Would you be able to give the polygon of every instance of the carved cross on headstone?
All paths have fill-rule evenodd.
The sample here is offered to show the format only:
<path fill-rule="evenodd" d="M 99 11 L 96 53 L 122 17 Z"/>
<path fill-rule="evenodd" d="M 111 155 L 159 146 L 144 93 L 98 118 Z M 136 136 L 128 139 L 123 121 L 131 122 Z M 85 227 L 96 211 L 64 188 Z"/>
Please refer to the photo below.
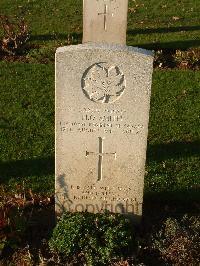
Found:
<path fill-rule="evenodd" d="M 83 43 L 91 42 L 98 43 L 104 43 L 121 44 L 125 45 L 126 43 L 127 16 L 128 8 L 128 0 L 83 0 Z"/>
<path fill-rule="evenodd" d="M 98 153 L 92 152 L 90 152 L 86 151 L 86 157 L 90 155 L 99 156 L 98 165 L 98 177 L 97 181 L 101 181 L 103 176 L 103 157 L 108 155 L 109 156 L 113 155 L 116 160 L 116 152 L 110 153 L 104 152 L 103 145 L 104 144 L 103 141 L 105 138 L 99 137 L 99 151 Z"/>
<path fill-rule="evenodd" d="M 107 31 L 107 17 L 110 13 L 108 11 L 108 6 L 106 3 L 104 6 L 104 12 L 102 13 L 98 13 L 98 15 L 104 15 L 104 30 Z M 114 16 L 113 12 L 111 15 L 112 16 Z"/>

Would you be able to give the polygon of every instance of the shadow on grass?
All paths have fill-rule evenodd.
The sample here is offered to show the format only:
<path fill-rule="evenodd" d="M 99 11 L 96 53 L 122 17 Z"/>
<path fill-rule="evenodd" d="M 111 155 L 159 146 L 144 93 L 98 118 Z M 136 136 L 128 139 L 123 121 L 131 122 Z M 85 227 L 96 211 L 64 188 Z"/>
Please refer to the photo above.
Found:
<path fill-rule="evenodd" d="M 140 34 L 145 34 L 162 33 L 178 32 L 185 31 L 196 31 L 200 30 L 200 26 L 199 25 L 197 26 L 185 26 L 173 27 L 157 28 L 140 29 L 130 29 L 126 32 L 131 35 Z"/>
<path fill-rule="evenodd" d="M 50 174 L 53 174 L 55 166 L 54 157 L 46 157 L 48 158 L 43 158 L 24 160 L 5 162 L 0 162 L 0 179 L 5 179 L 6 183 L 9 178 L 17 177 L 38 176 Z M 184 158 L 196 155 L 199 155 L 200 145 L 200 141 L 196 141 L 194 142 L 175 142 L 164 144 L 157 144 L 153 145 L 149 144 L 147 151 L 147 161 L 162 161 L 171 158 L 177 159 L 180 158 Z"/>
<path fill-rule="evenodd" d="M 10 129 L 14 130 L 16 128 L 11 126 L 5 125 L 0 125 L 0 130 L 3 129 L 7 129 L 12 130 Z"/>
<path fill-rule="evenodd" d="M 147 161 L 161 161 L 172 158 L 175 159 L 188 157 L 196 155 L 200 155 L 200 141 L 196 141 L 192 142 L 175 142 L 164 144 L 157 144 L 153 145 L 149 144 L 148 146 L 147 153 Z"/>
<path fill-rule="evenodd" d="M 6 183 L 12 178 L 16 178 L 18 177 L 23 178 L 29 176 L 40 176 L 44 175 L 53 174 L 55 166 L 54 159 L 53 157 L 47 157 L 49 158 L 34 159 L 5 162 L 0 162 L 0 179 L 1 183 Z"/>
<path fill-rule="evenodd" d="M 164 220 L 168 217 L 179 218 L 183 216 L 187 213 L 193 215 L 199 215 L 200 207 L 199 190 L 196 188 L 185 190 L 168 191 L 164 192 L 144 193 L 143 216 L 144 220 L 152 221 L 151 224 Z"/>
<path fill-rule="evenodd" d="M 143 48 L 152 50 L 165 49 L 187 49 L 192 47 L 196 47 L 200 46 L 200 40 L 187 40 L 185 41 L 176 41 L 166 42 L 146 43 L 138 45 L 136 45 L 133 40 L 129 42 L 129 45 L 142 47 Z M 164 33 L 177 32 L 183 32 L 196 31 L 200 30 L 200 26 L 182 26 L 178 27 L 155 28 L 143 29 L 129 29 L 126 34 L 130 37 L 135 35 L 137 34 L 141 35 L 146 34 Z M 67 34 L 60 33 L 41 35 L 32 35 L 30 40 L 33 41 L 49 41 L 58 40 L 67 41 L 68 38 L 73 39 L 74 43 L 81 43 L 82 37 L 82 33 L 74 32 Z"/>
<path fill-rule="evenodd" d="M 0 117 L 0 130 L 3 129 L 14 129 L 14 127 L 10 126 L 10 124 L 9 120 L 6 119 L 2 117 Z"/>
<path fill-rule="evenodd" d="M 134 40 L 128 40 L 128 44 L 129 46 L 138 47 L 150 50 L 158 50 L 162 49 L 165 50 L 169 49 L 174 51 L 178 49 L 183 50 L 188 50 L 186 49 L 198 47 L 200 46 L 200 40 L 193 40 L 179 41 L 163 42 L 145 43 L 137 44 L 139 43 L 134 43 Z M 56 37 L 53 35 L 46 35 L 32 36 L 30 40 L 31 41 L 51 41 L 56 40 L 67 41 L 68 39 L 67 35 L 58 34 L 60 35 Z M 82 34 L 78 34 L 80 35 L 73 35 L 73 41 L 72 38 L 68 41 L 72 40 L 70 44 L 76 45 L 74 44 L 80 44 L 82 41 Z"/>
<path fill-rule="evenodd" d="M 175 189 L 171 191 L 151 192 L 146 192 L 144 195 L 144 215 L 149 219 L 165 219 L 166 217 L 173 216 L 177 218 L 187 213 L 191 213 L 198 214 L 200 209 L 199 186 L 195 185 L 187 189 Z M 163 144 L 148 145 L 147 156 L 147 164 L 153 161 L 160 162 L 170 159 L 177 161 L 181 159 L 187 160 L 187 158 L 200 155 L 200 141 L 196 141 L 192 142 L 175 142 Z M 171 176 L 171 177 L 173 181 L 173 176 Z"/>
<path fill-rule="evenodd" d="M 81 40 L 82 38 L 82 33 L 72 32 L 73 33 L 65 34 L 60 33 L 56 34 L 57 33 L 53 34 L 39 35 L 32 35 L 30 39 L 30 41 L 44 41 L 61 40 L 67 40 L 69 36 L 70 37 L 76 40 Z"/>
<path fill-rule="evenodd" d="M 200 40 L 189 40 L 185 41 L 177 41 L 167 42 L 159 43 L 161 42 L 143 44 L 137 45 L 139 44 L 135 45 L 134 43 L 129 43 L 129 45 L 134 46 L 139 46 L 139 47 L 151 50 L 168 49 L 175 51 L 176 49 L 185 50 L 190 48 L 199 47 L 200 45 Z"/>
<path fill-rule="evenodd" d="M 192 47 L 196 47 L 200 46 L 200 39 L 196 40 L 191 40 L 179 41 L 161 42 L 147 43 L 136 45 L 137 46 L 147 49 L 153 50 L 166 49 L 174 49 L 172 50 L 180 49 L 184 50 Z M 133 29 L 128 30 L 127 34 L 130 36 L 132 35 L 133 36 L 137 34 L 139 35 L 146 34 L 164 33 L 177 32 L 183 32 L 196 31 L 200 30 L 200 26 L 182 26 L 178 27 L 160 28 L 138 29 Z M 135 46 L 134 40 L 129 42 L 129 45 L 134 46 Z"/>

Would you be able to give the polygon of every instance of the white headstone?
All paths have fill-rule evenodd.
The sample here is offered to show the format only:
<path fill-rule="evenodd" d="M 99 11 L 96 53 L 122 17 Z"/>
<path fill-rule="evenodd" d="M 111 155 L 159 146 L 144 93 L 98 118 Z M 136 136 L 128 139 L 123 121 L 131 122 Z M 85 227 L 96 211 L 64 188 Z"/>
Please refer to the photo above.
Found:
<path fill-rule="evenodd" d="M 128 0 L 84 0 L 83 11 L 84 15 L 83 16 L 83 43 L 91 42 L 98 43 L 126 44 L 127 15 L 128 7 Z"/>
<path fill-rule="evenodd" d="M 153 57 L 151 52 L 141 49 L 119 45 L 97 44 L 87 44 L 60 48 L 56 52 L 56 212 L 61 213 L 65 211 L 79 211 L 100 212 L 106 209 L 112 212 L 129 213 L 137 217 L 142 216 L 143 191 L 147 139 L 150 102 L 151 82 L 153 67 Z"/>

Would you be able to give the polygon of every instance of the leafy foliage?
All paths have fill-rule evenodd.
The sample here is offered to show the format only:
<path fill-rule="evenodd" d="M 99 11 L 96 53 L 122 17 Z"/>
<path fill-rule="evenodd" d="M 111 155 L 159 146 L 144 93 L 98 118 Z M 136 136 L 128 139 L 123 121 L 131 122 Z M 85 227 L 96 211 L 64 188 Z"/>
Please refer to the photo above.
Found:
<path fill-rule="evenodd" d="M 174 55 L 174 60 L 179 67 L 180 68 L 188 68 L 197 69 L 197 71 L 200 67 L 200 49 L 196 48 L 197 49 L 189 49 L 186 51 L 177 50 L 175 54 Z"/>
<path fill-rule="evenodd" d="M 25 45 L 29 38 L 28 27 L 24 20 L 25 19 L 15 19 L 15 21 L 11 21 L 11 20 L 8 16 L 0 15 L 0 22 L 3 29 L 4 35 L 2 40 L 0 43 L 0 49 L 4 52 L 11 55 L 15 55 L 21 53 L 24 48 Z"/>
<path fill-rule="evenodd" d="M 160 231 L 153 236 L 153 243 L 152 248 L 158 251 L 163 259 L 167 262 L 176 265 L 199 265 L 200 261 L 200 256 L 199 252 L 200 248 L 200 221 L 198 217 L 188 217 L 186 214 L 180 222 L 173 218 L 168 218 L 163 225 Z"/>
<path fill-rule="evenodd" d="M 103 265 L 109 262 L 113 258 L 121 258 L 125 253 L 130 251 L 131 245 L 133 239 L 131 230 L 130 221 L 123 216 L 106 213 L 102 214 L 80 213 L 65 213 L 54 230 L 53 235 L 49 243 L 50 247 L 53 251 L 57 252 L 70 259 L 74 257 L 79 257 L 83 259 L 87 262 L 87 265 Z"/>
<path fill-rule="evenodd" d="M 11 206 L 11 204 L 1 204 L 0 209 L 0 255 L 6 247 L 8 247 L 12 249 L 16 249 L 20 244 L 24 235 L 26 229 L 27 223 L 25 218 L 23 214 L 23 210 L 18 209 L 16 206 Z"/>

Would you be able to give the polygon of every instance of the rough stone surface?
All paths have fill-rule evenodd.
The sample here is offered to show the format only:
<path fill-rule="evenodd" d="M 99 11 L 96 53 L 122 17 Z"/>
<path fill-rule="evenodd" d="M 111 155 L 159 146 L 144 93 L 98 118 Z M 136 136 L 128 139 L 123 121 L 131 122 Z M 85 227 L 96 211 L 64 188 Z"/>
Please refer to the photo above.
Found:
<path fill-rule="evenodd" d="M 127 15 L 128 9 L 128 0 L 84 0 L 83 13 L 83 43 L 90 42 L 102 43 L 101 42 L 116 44 L 126 44 Z"/>
<path fill-rule="evenodd" d="M 106 209 L 113 212 L 130 213 L 139 218 L 142 213 L 143 191 L 146 151 L 148 128 L 153 57 L 151 52 L 141 49 L 117 45 L 86 44 L 59 48 L 56 54 L 56 212 L 60 214 L 63 210 L 72 211 L 80 211 L 99 212 Z"/>

